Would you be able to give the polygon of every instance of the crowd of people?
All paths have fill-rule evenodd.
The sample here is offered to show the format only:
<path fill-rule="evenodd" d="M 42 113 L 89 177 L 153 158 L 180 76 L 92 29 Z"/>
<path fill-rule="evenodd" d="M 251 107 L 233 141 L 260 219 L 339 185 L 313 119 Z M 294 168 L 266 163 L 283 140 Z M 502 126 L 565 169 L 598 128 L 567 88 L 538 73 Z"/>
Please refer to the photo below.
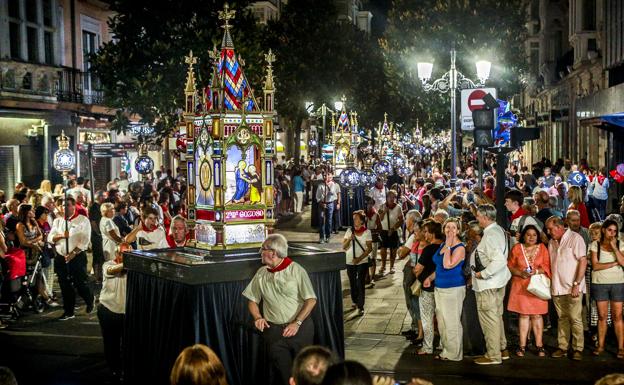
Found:
<path fill-rule="evenodd" d="M 31 290 L 32 297 L 40 299 L 45 307 L 58 307 L 62 303 L 63 313 L 58 320 L 65 321 L 76 317 L 76 293 L 85 303 L 84 315 L 96 312 L 101 326 L 106 359 L 115 376 L 121 376 L 121 352 L 126 295 L 125 271 L 123 267 L 123 252 L 132 249 L 146 250 L 160 248 L 184 246 L 188 237 L 186 219 L 186 186 L 181 175 L 174 177 L 171 171 L 158 170 L 155 178 L 142 182 L 130 182 L 126 173 L 122 172 L 120 178 L 107 183 L 105 190 L 93 191 L 88 180 L 71 174 L 66 189 L 60 184 L 53 189 L 49 180 L 43 180 L 38 188 L 30 188 L 22 183 L 18 183 L 11 198 L 2 202 L 2 220 L 0 224 L 0 285 L 2 289 L 0 300 L 8 309 L 30 305 L 25 303 L 11 303 L 24 300 L 23 290 Z M 6 328 L 8 324 L 0 319 L 0 328 Z M 54 280 L 58 280 L 59 294 L 55 290 Z M 32 287 L 21 283 L 33 282 Z M 26 265 L 19 269 L 24 260 Z"/>
<path fill-rule="evenodd" d="M 511 339 L 518 342 L 512 355 L 523 357 L 531 350 L 538 356 L 582 360 L 586 346 L 595 357 L 604 354 L 612 326 L 617 359 L 624 359 L 624 324 L 621 318 L 624 300 L 624 205 L 608 204 L 614 193 L 605 170 L 594 171 L 584 162 L 561 161 L 554 164 L 545 159 L 528 169 L 511 163 L 505 173 L 504 223 L 497 223 L 496 166 L 487 160 L 484 174 L 479 176 L 471 165 L 458 169 L 456 182 L 435 161 L 413 165 L 413 174 L 380 176 L 366 195 L 364 207 L 351 213 L 353 224 L 342 237 L 341 247 L 345 252 L 352 308 L 359 317 L 366 313 L 366 292 L 389 275 L 395 274 L 402 261 L 403 292 L 412 323 L 404 335 L 417 346 L 416 355 L 433 355 L 438 361 L 460 361 L 472 355 L 478 365 L 497 365 L 510 358 Z M 149 249 L 183 246 L 187 239 L 185 182 L 169 170 L 160 170 L 152 180 L 131 183 L 125 173 L 96 192 L 84 178 L 71 176 L 67 190 L 43 180 L 38 188 L 17 184 L 12 198 L 2 202 L 0 253 L 4 269 L 18 252 L 24 254 L 29 265 L 40 263 L 36 290 L 48 307 L 64 306 L 61 321 L 76 317 L 76 293 L 84 300 L 86 315 L 97 311 L 102 331 L 106 359 L 115 376 L 122 377 L 121 351 L 126 292 L 123 252 L 132 249 Z M 391 378 L 374 378 L 360 363 L 336 360 L 325 348 L 312 346 L 314 327 L 309 316 L 317 301 L 307 272 L 287 255 L 287 242 L 282 235 L 269 235 L 260 252 L 263 264 L 243 293 L 256 328 L 263 334 L 276 375 L 282 384 L 343 384 L 345 376 L 362 377 L 362 384 L 395 384 Z M 333 215 L 341 206 L 341 190 L 330 168 L 312 163 L 297 166 L 282 160 L 275 171 L 275 202 L 278 217 L 302 212 L 304 205 L 314 202 L 319 206 L 319 242 L 326 243 L 335 231 Z M 184 350 L 173 367 L 170 383 L 225 384 L 225 371 L 218 357 L 207 346 L 195 345 Z M 556 350 L 547 352 L 543 336 L 545 328 L 557 329 Z M 102 291 L 94 296 L 89 272 Z M 53 289 L 57 278 L 60 296 Z M 280 287 L 286 281 L 298 283 Z M 8 299 L 4 288 L 2 300 Z"/>
<path fill-rule="evenodd" d="M 511 163 L 505 173 L 504 222 L 497 224 L 496 195 L 496 165 L 486 160 L 483 189 L 478 186 L 478 175 L 471 165 L 457 169 L 458 180 L 452 183 L 448 174 L 442 173 L 435 163 L 416 167 L 410 176 L 394 174 L 380 178 L 368 192 L 365 210 L 353 212 L 354 227 L 346 231 L 343 240 L 353 308 L 363 316 L 366 290 L 388 274 L 395 274 L 396 259 L 406 259 L 403 270 L 403 285 L 406 305 L 412 320 L 411 329 L 402 333 L 418 347 L 418 355 L 435 354 L 435 358 L 444 361 L 461 361 L 465 354 L 476 357 L 473 362 L 482 365 L 494 365 L 510 358 L 508 339 L 511 335 L 518 343 L 514 353 L 518 358 L 525 355 L 532 341 L 535 355 L 581 359 L 586 346 L 594 356 L 604 355 L 609 326 L 613 327 L 617 359 L 624 359 L 624 340 L 621 305 L 624 301 L 624 253 L 622 207 L 614 202 L 610 211 L 606 202 L 614 196 L 605 170 L 593 170 L 584 162 L 573 164 L 568 160 L 552 164 L 544 158 L 529 170 Z M 543 340 L 544 329 L 557 326 L 557 349 L 547 353 Z M 436 330 L 440 336 L 438 346 L 433 345 Z M 382 263 L 377 266 L 378 251 Z"/>

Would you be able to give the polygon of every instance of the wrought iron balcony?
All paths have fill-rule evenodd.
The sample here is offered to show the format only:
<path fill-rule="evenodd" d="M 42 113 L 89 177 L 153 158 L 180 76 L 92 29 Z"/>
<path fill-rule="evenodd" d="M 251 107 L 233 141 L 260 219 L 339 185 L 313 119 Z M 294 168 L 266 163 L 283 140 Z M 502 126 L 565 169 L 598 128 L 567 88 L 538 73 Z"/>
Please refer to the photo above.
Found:
<path fill-rule="evenodd" d="M 58 101 L 86 104 L 103 104 L 103 94 L 99 80 L 95 75 L 71 68 L 63 68 L 59 73 L 57 87 L 57 97 Z"/>

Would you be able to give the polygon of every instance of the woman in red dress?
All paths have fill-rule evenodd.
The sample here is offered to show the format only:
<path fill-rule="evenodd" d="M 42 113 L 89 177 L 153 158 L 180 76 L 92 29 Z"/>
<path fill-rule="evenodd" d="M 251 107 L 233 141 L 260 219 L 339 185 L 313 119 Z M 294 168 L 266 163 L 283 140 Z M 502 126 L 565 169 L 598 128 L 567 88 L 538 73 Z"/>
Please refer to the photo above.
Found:
<path fill-rule="evenodd" d="M 512 282 L 508 304 L 508 310 L 519 314 L 519 321 L 520 343 L 516 355 L 520 357 L 524 356 L 529 329 L 531 326 L 534 334 L 537 353 L 540 357 L 546 356 L 542 340 L 543 326 L 542 315 L 548 313 L 548 301 L 540 299 L 527 290 L 532 275 L 539 274 L 545 274 L 550 278 L 551 274 L 549 253 L 547 248 L 540 240 L 539 232 L 534 225 L 525 225 L 521 232 L 520 242 L 513 247 L 508 262 L 508 267 L 512 275 Z"/>

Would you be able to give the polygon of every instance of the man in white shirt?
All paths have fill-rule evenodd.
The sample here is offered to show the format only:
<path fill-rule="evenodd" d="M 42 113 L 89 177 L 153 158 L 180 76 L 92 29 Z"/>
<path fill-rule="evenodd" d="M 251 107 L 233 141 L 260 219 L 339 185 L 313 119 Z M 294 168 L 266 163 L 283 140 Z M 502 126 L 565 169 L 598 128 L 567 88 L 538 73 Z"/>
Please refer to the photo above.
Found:
<path fill-rule="evenodd" d="M 384 185 L 382 178 L 378 177 L 374 186 L 369 190 L 368 195 L 375 201 L 374 207 L 378 212 L 380 208 L 386 201 L 386 188 Z"/>
<path fill-rule="evenodd" d="M 496 210 L 494 206 L 485 204 L 478 207 L 476 218 L 480 225 L 484 230 L 483 236 L 470 262 L 471 269 L 474 273 L 473 288 L 475 292 L 479 319 L 485 338 L 487 351 L 484 356 L 475 359 L 475 363 L 482 365 L 490 365 L 501 364 L 503 360 L 509 358 L 503 320 L 505 287 L 512 276 L 507 266 L 507 256 L 508 250 L 505 232 L 496 222 Z"/>
<path fill-rule="evenodd" d="M 148 250 L 169 248 L 165 231 L 158 221 L 158 212 L 153 207 L 147 206 L 142 211 L 142 222 L 140 225 L 140 230 L 132 232 L 126 236 L 126 242 L 131 243 L 137 240 L 138 250 Z"/>
<path fill-rule="evenodd" d="M 325 183 L 318 186 L 315 198 L 319 205 L 319 230 L 320 236 L 319 243 L 328 243 L 332 231 L 332 227 L 334 211 L 340 209 L 340 186 L 333 181 L 333 176 L 332 172 L 327 172 L 325 176 Z"/>
<path fill-rule="evenodd" d="M 584 338 L 582 318 L 582 294 L 586 291 L 585 282 L 585 272 L 587 265 L 586 246 L 582 236 L 570 229 L 566 229 L 561 218 L 553 216 L 546 221 L 545 225 L 548 233 L 551 237 L 548 246 L 551 262 L 551 290 L 553 303 L 558 315 L 558 349 L 550 355 L 554 358 L 565 357 L 568 353 L 568 348 L 573 348 L 572 359 L 578 361 L 582 360 L 582 352 L 584 348 Z"/>
<path fill-rule="evenodd" d="M 86 201 L 86 205 L 87 207 L 90 202 L 90 190 L 84 188 L 84 185 L 85 181 L 84 177 L 78 177 L 76 181 L 77 185 L 74 187 L 68 190 L 68 194 L 72 195 L 74 199 L 77 199 L 77 195 L 79 192 L 83 194 L 84 198 Z"/>
<path fill-rule="evenodd" d="M 67 197 L 66 204 L 67 225 L 64 217 L 56 217 L 48 237 L 48 242 L 53 243 L 55 248 L 56 254 L 54 265 L 58 278 L 63 300 L 64 314 L 58 319 L 63 321 L 74 318 L 75 294 L 76 289 L 86 304 L 86 313 L 90 314 L 94 309 L 94 297 L 87 283 L 87 260 L 86 251 L 89 246 L 91 238 L 91 226 L 88 218 L 76 212 L 76 203 L 73 197 Z"/>
<path fill-rule="evenodd" d="M 128 174 L 124 171 L 121 171 L 119 181 L 117 182 L 118 190 L 125 194 L 128 190 L 129 186 Z"/>

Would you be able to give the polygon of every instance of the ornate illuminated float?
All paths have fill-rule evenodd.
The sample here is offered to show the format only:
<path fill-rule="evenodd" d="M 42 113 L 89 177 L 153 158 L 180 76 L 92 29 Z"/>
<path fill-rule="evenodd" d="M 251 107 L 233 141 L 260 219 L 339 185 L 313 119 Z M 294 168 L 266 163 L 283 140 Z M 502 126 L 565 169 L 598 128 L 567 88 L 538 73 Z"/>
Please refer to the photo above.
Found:
<path fill-rule="evenodd" d="M 273 129 L 274 107 L 274 89 L 272 63 L 276 60 L 271 50 L 265 55 L 266 73 L 263 90 L 263 105 L 259 104 L 243 71 L 243 61 L 235 51 L 230 32 L 231 26 L 229 22 L 234 16 L 234 11 L 228 9 L 226 4 L 224 11 L 219 11 L 219 19 L 223 20 L 224 35 L 220 52 L 216 48 L 211 52 L 212 64 L 211 84 L 201 91 L 196 88 L 194 65 L 197 61 L 191 52 L 186 58 L 188 70 L 185 92 L 184 124 L 187 135 L 186 164 L 188 180 L 188 220 L 190 231 L 190 246 L 213 250 L 250 247 L 259 247 L 274 224 L 273 177 L 274 133 Z"/>
<path fill-rule="evenodd" d="M 353 112 L 347 113 L 346 102 L 346 97 L 343 95 L 341 108 L 337 122 L 334 114 L 332 114 L 332 122 L 331 145 L 333 145 L 333 158 L 334 174 L 339 175 L 349 166 L 353 163 L 357 156 L 357 148 L 360 142 L 360 136 L 358 130 L 357 112 Z"/>

